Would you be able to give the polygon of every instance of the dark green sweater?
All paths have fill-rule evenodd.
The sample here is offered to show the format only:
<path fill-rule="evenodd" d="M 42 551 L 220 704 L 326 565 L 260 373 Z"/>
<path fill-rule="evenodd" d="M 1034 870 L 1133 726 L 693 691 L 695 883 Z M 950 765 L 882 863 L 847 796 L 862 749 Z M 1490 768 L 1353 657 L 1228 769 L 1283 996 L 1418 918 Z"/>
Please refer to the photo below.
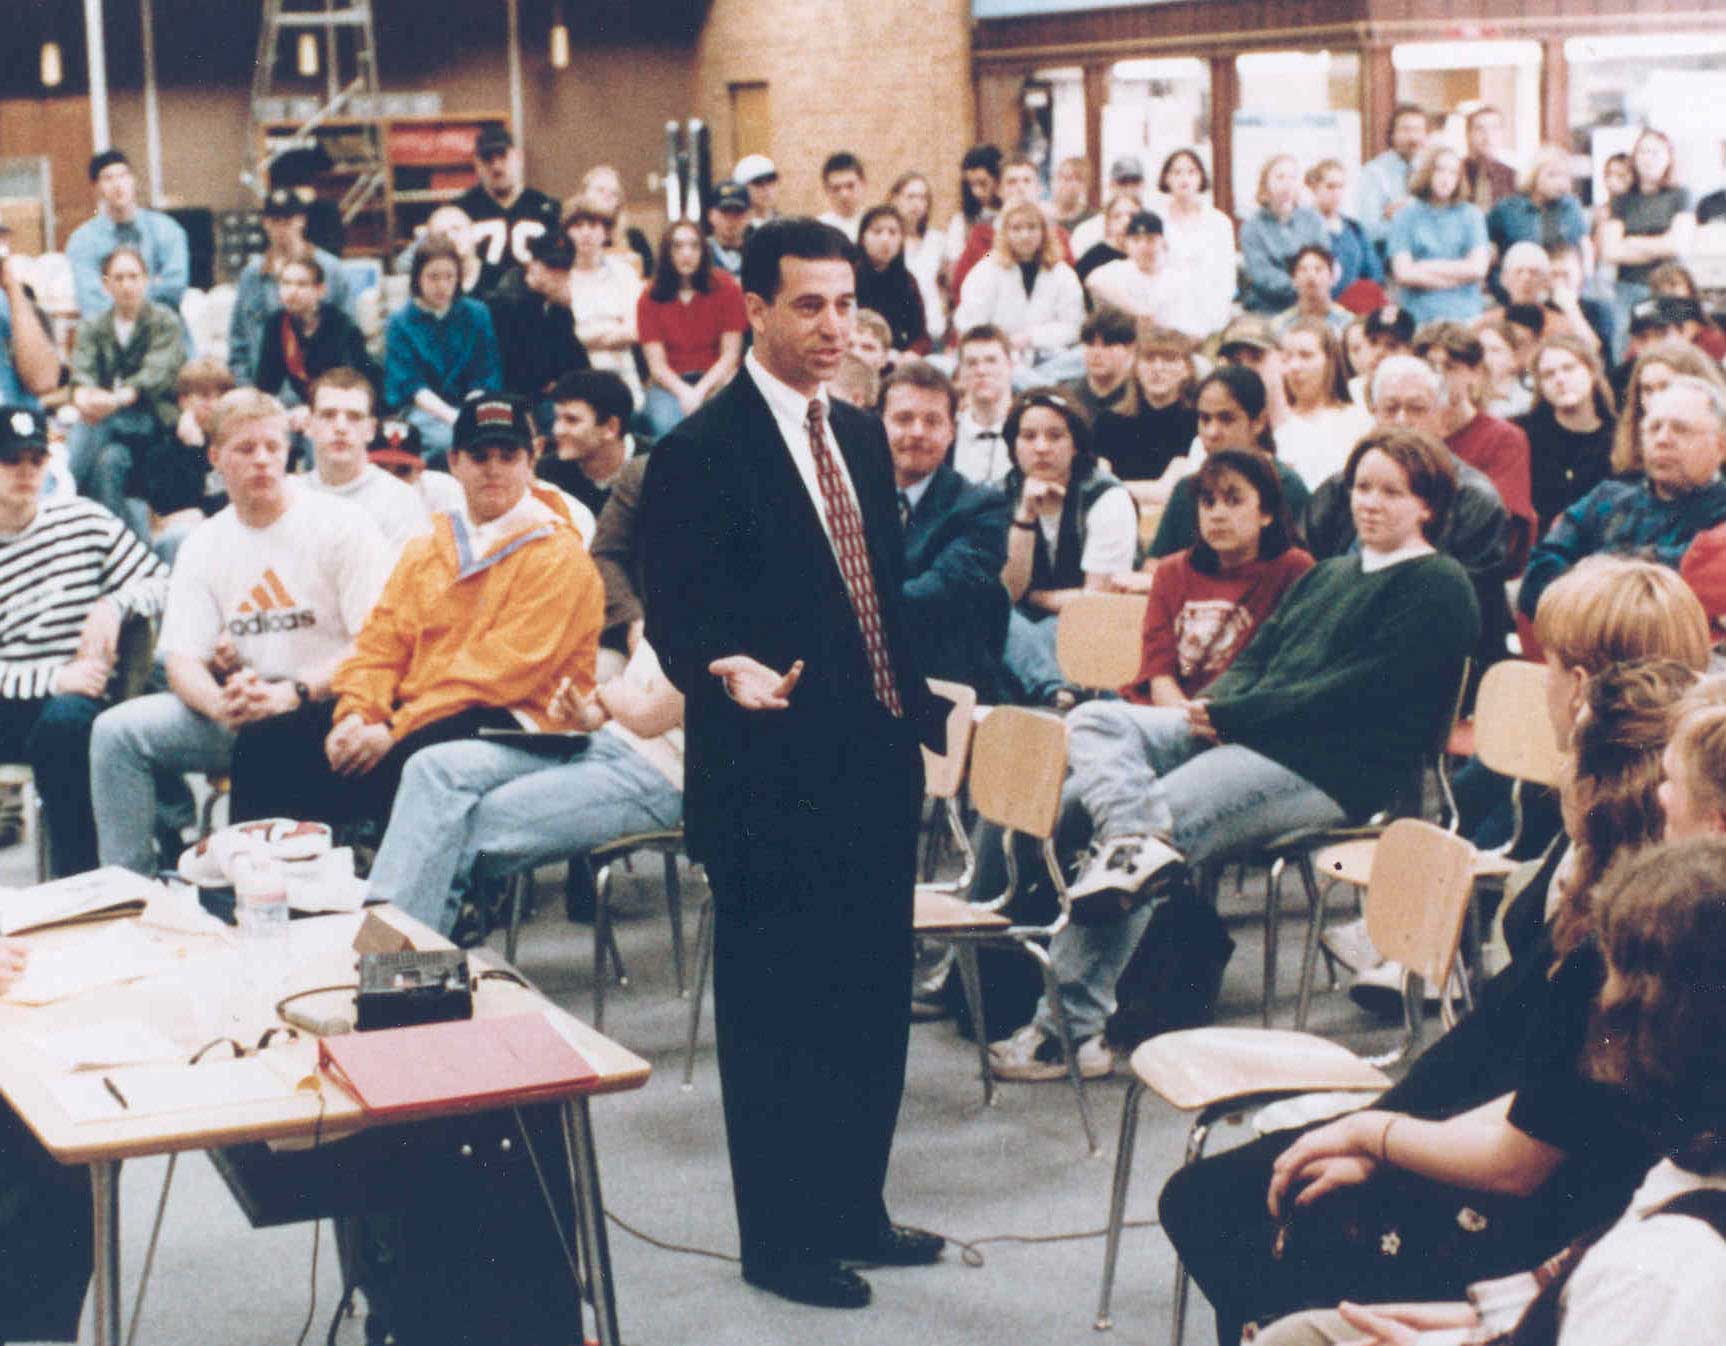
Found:
<path fill-rule="evenodd" d="M 1366 575 L 1357 554 L 1323 561 L 1297 581 L 1228 670 L 1209 690 L 1210 718 L 1225 742 L 1245 745 L 1294 771 L 1336 799 L 1353 818 L 1363 817 L 1385 806 L 1404 784 L 1451 714 L 1462 663 L 1476 640 L 1480 620 L 1473 590 L 1461 565 L 1446 555 L 1413 558 Z"/>

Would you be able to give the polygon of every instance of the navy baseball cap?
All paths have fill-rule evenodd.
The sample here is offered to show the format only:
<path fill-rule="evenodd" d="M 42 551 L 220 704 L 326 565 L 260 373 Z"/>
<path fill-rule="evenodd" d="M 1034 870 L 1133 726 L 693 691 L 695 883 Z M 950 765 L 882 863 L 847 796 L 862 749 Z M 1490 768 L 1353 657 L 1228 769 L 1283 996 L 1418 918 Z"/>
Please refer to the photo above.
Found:
<path fill-rule="evenodd" d="M 26 453 L 46 454 L 48 450 L 46 422 L 40 413 L 32 409 L 18 406 L 0 407 L 0 462 L 13 463 L 20 461 Z"/>
<path fill-rule="evenodd" d="M 452 451 L 485 445 L 507 445 L 520 448 L 531 448 L 534 437 L 530 405 L 527 399 L 512 393 L 500 392 L 473 395 L 461 405 L 453 431 Z"/>

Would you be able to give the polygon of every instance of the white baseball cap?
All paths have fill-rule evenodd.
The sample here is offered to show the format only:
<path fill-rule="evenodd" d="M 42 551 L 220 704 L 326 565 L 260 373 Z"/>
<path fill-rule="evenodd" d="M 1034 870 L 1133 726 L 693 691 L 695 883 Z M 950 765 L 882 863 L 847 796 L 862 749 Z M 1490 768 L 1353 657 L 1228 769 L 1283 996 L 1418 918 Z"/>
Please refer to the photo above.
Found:
<path fill-rule="evenodd" d="M 738 161 L 731 175 L 731 181 L 746 186 L 764 179 L 777 178 L 778 172 L 772 160 L 763 154 L 747 154 Z"/>

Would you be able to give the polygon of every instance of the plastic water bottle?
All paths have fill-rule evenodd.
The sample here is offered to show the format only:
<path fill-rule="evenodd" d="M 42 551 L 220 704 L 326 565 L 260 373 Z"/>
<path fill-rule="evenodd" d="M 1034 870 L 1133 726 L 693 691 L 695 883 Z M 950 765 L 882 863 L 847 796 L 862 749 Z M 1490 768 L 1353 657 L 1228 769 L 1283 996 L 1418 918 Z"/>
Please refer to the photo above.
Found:
<path fill-rule="evenodd" d="M 242 939 L 249 944 L 285 940 L 288 932 L 289 906 L 285 877 L 281 865 L 269 857 L 251 852 L 242 852 L 234 861 L 234 886 L 237 923 Z"/>

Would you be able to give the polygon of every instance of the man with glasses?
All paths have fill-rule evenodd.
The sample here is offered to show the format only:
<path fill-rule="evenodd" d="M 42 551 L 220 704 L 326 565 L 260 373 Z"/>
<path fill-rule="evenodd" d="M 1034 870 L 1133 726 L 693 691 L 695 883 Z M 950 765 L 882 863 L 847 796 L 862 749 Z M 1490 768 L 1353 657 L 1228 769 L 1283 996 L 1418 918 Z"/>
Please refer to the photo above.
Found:
<path fill-rule="evenodd" d="M 1605 480 L 1558 517 L 1532 553 L 1518 598 L 1518 609 L 1531 620 L 1545 588 L 1585 557 L 1600 552 L 1648 558 L 1676 569 L 1695 535 L 1726 520 L 1726 483 L 1720 472 L 1726 452 L 1726 393 L 1711 382 L 1692 376 L 1681 376 L 1649 400 L 1640 432 L 1645 476 L 1638 481 Z"/>
<path fill-rule="evenodd" d="M 512 394 L 485 394 L 466 401 L 456 423 L 449 468 L 464 492 L 464 509 L 437 516 L 431 534 L 409 541 L 347 658 L 330 679 L 334 705 L 315 726 L 287 716 L 241 734 L 234 749 L 232 810 L 235 820 L 279 816 L 339 823 L 387 820 L 402 770 L 413 753 L 434 743 L 477 737 L 486 729 L 531 731 L 562 727 L 551 703 L 565 682 L 583 698 L 593 691 L 595 658 L 604 605 L 602 583 L 575 527 L 565 496 L 535 480 L 533 434 L 527 401 Z"/>
<path fill-rule="evenodd" d="M 478 182 L 454 202 L 472 221 L 472 237 L 482 268 L 472 296 L 485 300 L 508 271 L 528 265 L 533 242 L 544 234 L 558 232 L 561 212 L 558 203 L 545 193 L 523 184 L 523 157 L 508 128 L 494 123 L 481 129 L 473 149 Z"/>

